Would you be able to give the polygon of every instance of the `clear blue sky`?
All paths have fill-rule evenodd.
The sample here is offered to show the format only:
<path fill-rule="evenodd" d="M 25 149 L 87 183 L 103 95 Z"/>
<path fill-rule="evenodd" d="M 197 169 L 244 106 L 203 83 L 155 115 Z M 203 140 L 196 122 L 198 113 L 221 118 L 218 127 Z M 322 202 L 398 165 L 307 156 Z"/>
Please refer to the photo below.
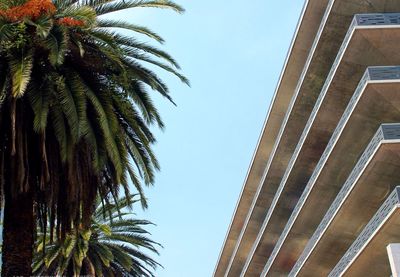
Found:
<path fill-rule="evenodd" d="M 165 49 L 179 61 L 185 73 L 191 80 L 192 88 L 186 87 L 167 75 L 161 74 L 169 83 L 177 108 L 160 99 L 156 100 L 167 127 L 165 132 L 157 132 L 158 142 L 155 149 L 163 170 L 158 174 L 155 187 L 145 190 L 151 204 L 146 212 L 138 212 L 138 216 L 152 221 L 158 225 L 151 229 L 153 239 L 164 245 L 158 260 L 165 268 L 157 271 L 157 277 L 198 277 L 211 276 L 214 268 L 242 186 L 254 150 L 297 23 L 304 0 L 260 0 L 248 1 L 178 0 L 187 10 L 183 16 L 161 10 L 142 10 L 118 15 L 151 28 L 166 39 Z"/>

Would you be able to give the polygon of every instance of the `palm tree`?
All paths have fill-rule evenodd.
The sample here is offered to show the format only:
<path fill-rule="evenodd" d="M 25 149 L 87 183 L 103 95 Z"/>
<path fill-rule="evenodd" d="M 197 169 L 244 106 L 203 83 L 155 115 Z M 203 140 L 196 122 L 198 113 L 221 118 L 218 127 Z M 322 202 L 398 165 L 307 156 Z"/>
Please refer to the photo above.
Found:
<path fill-rule="evenodd" d="M 161 245 L 148 238 L 149 233 L 142 227 L 153 223 L 148 221 L 134 219 L 133 213 L 128 210 L 128 202 L 126 197 L 118 199 L 119 210 L 115 203 L 111 203 L 107 205 L 103 206 L 98 202 L 98 207 L 93 216 L 89 229 L 77 229 L 68 234 L 64 241 L 58 241 L 51 243 L 48 238 L 42 233 L 38 232 L 38 238 L 36 242 L 33 269 L 35 275 L 65 276 L 78 276 L 82 275 L 97 276 L 154 276 L 153 270 L 160 265 L 153 259 L 146 254 L 142 250 L 158 254 L 157 247 Z"/>
<path fill-rule="evenodd" d="M 147 185 L 154 182 L 154 171 L 160 167 L 150 147 L 156 141 L 150 129 L 153 124 L 163 129 L 163 123 L 149 93 L 149 89 L 159 93 L 172 102 L 167 86 L 146 64 L 154 65 L 175 75 L 187 85 L 189 81 L 178 72 L 179 66 L 171 56 L 156 47 L 141 42 L 130 36 L 119 33 L 115 29 L 126 29 L 132 34 L 141 33 L 162 43 L 160 36 L 146 28 L 126 22 L 103 18 L 107 14 L 137 7 L 152 7 L 173 9 L 178 12 L 184 11 L 180 6 L 170 1 L 161 0 L 0 0 L 0 129 L 2 133 L 0 140 L 0 193 L 4 201 L 3 262 L 3 275 L 27 276 L 31 274 L 32 246 L 34 241 L 35 217 L 39 217 L 45 233 L 48 225 L 51 239 L 53 235 L 62 241 L 74 227 L 88 228 L 94 208 L 94 203 L 97 193 L 106 204 L 112 199 L 117 199 L 120 186 L 129 195 L 128 178 L 132 181 L 141 196 L 142 206 L 147 207 L 142 191 L 142 182 Z"/>

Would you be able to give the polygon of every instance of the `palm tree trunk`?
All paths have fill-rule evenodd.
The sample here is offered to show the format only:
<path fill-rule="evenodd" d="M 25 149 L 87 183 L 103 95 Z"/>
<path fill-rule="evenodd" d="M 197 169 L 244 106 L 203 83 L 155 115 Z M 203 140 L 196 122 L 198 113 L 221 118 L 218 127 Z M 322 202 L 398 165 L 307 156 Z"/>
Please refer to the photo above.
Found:
<path fill-rule="evenodd" d="M 6 191 L 5 196 L 4 218 L 3 239 L 2 268 L 2 276 L 32 276 L 32 270 L 31 265 L 32 263 L 32 254 L 34 239 L 34 224 L 33 201 L 32 193 L 21 193 L 11 198 L 11 193 Z"/>
<path fill-rule="evenodd" d="M 95 270 L 93 265 L 87 257 L 86 256 L 83 260 L 82 269 L 81 274 L 85 276 L 95 277 Z"/>
<path fill-rule="evenodd" d="M 14 103 L 17 106 L 13 108 L 19 111 L 14 110 L 15 115 L 10 122 L 3 122 L 4 128 L 9 128 L 8 135 L 2 137 L 2 170 L 2 176 L 4 203 L 3 234 L 2 263 L 2 276 L 32 276 L 32 262 L 34 239 L 35 222 L 33 200 L 33 192 L 31 184 L 35 179 L 29 175 L 29 166 L 33 171 L 33 165 L 37 164 L 36 160 L 29 161 L 27 152 L 28 150 L 27 145 L 28 137 L 31 141 L 34 138 L 30 135 L 30 129 L 26 127 L 24 117 L 29 118 L 21 103 L 18 105 Z M 37 156 L 31 155 L 32 159 Z"/>

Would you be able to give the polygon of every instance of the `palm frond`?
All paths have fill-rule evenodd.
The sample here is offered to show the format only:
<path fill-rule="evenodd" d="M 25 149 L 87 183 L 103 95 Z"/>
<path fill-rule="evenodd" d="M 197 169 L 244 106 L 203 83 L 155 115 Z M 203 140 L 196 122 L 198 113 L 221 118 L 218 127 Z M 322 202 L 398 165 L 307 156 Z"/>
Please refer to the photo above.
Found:
<path fill-rule="evenodd" d="M 97 2 L 91 6 L 94 6 L 96 11 L 97 15 L 104 15 L 110 13 L 124 10 L 128 9 L 141 7 L 146 8 L 157 8 L 170 9 L 180 13 L 184 12 L 184 9 L 179 5 L 171 1 L 163 0 L 155 0 L 151 1 L 141 0 L 128 0 L 124 1 L 92 1 Z"/>
<path fill-rule="evenodd" d="M 47 237 L 45 257 L 43 259 L 40 254 L 42 250 L 44 237 L 43 233 L 39 232 L 37 242 L 35 259 L 33 267 L 34 273 L 63 275 L 68 268 L 73 268 L 76 275 L 82 274 L 83 264 L 85 259 L 92 266 L 97 276 L 107 276 L 111 271 L 118 272 L 123 276 L 154 276 L 153 270 L 161 265 L 146 253 L 142 250 L 146 250 L 149 253 L 159 254 L 157 248 L 162 246 L 148 237 L 149 233 L 144 227 L 154 224 L 146 220 L 133 219 L 133 212 L 128 212 L 127 210 L 134 194 L 129 196 L 120 198 L 104 206 L 99 205 L 94 213 L 94 217 L 88 230 L 76 230 L 67 236 L 64 241 L 58 241 L 50 243 Z M 124 210 L 123 214 L 117 212 L 117 206 Z M 101 216 L 103 213 L 110 214 L 111 218 Z"/>
<path fill-rule="evenodd" d="M 164 43 L 164 39 L 156 33 L 151 30 L 147 27 L 138 25 L 123 21 L 118 20 L 104 19 L 99 19 L 97 23 L 97 27 L 102 28 L 118 28 L 127 30 L 142 34 L 146 36 L 155 40 L 160 43 Z"/>
<path fill-rule="evenodd" d="M 13 97 L 18 98 L 23 96 L 25 92 L 30 81 L 33 64 L 33 58 L 32 53 L 28 52 L 29 53 L 23 53 L 15 57 L 13 56 L 9 57 L 9 65 L 10 71 L 12 78 L 12 91 L 11 93 Z"/>

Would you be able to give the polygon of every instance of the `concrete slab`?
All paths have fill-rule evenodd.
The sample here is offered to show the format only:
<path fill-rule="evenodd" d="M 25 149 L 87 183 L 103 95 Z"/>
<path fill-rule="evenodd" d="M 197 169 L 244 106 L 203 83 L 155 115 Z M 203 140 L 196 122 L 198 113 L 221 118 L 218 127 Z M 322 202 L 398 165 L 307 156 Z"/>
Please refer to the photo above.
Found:
<path fill-rule="evenodd" d="M 263 271 L 263 275 L 276 276 L 287 275 L 290 271 L 302 252 L 306 244 L 314 232 L 352 170 L 367 145 L 382 122 L 400 122 L 400 72 L 398 67 L 391 67 L 392 71 L 387 67 L 369 68 L 360 83 L 350 101 L 311 177 L 292 213 Z"/>
<path fill-rule="evenodd" d="M 328 277 L 345 276 L 359 277 L 372 276 L 390 276 L 391 272 L 389 261 L 387 257 L 386 246 L 392 242 L 397 241 L 400 237 L 399 228 L 400 230 L 400 187 L 397 187 L 386 200 L 357 238 L 340 261 L 330 273 Z"/>

